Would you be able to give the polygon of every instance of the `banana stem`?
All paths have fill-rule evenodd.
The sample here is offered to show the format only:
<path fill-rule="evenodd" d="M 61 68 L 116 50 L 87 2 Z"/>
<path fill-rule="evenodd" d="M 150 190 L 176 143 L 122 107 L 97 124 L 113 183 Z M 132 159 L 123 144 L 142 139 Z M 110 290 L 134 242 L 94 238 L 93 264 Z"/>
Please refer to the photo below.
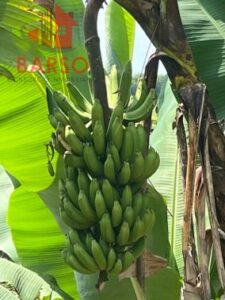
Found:
<path fill-rule="evenodd" d="M 144 292 L 139 283 L 137 279 L 138 278 L 132 277 L 130 279 L 134 290 L 137 298 L 137 300 L 145 300 L 145 297 Z"/>
<path fill-rule="evenodd" d="M 85 10 L 84 21 L 85 46 L 87 50 L 92 76 L 93 83 L 94 97 L 100 101 L 103 107 L 104 113 L 104 118 L 105 124 L 107 127 L 110 114 L 110 110 L 108 105 L 106 88 L 105 79 L 105 75 L 101 55 L 99 38 L 97 30 L 97 19 L 99 11 L 103 4 L 105 0 L 88 0 L 88 2 Z"/>

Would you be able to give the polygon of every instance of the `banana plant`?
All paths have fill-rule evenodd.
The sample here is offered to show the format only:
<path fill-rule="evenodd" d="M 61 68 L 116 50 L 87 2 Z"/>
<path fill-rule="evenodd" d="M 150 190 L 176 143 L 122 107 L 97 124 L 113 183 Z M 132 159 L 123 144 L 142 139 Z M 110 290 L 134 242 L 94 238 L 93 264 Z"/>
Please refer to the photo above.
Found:
<path fill-rule="evenodd" d="M 1 157 L 2 163 L 9 172 L 16 177 L 22 186 L 12 195 L 8 214 L 9 224 L 12 230 L 13 236 L 21 261 L 35 270 L 38 266 L 34 263 L 40 253 L 47 254 L 48 249 L 57 249 L 63 246 L 63 235 L 58 228 L 51 214 L 47 212 L 46 205 L 41 202 L 43 198 L 57 219 L 56 206 L 59 204 L 52 203 L 53 196 L 57 198 L 56 185 L 47 173 L 47 166 L 48 160 L 45 156 L 45 147 L 39 144 L 48 142 L 47 136 L 52 133 L 46 117 L 47 111 L 44 100 L 44 96 L 32 85 L 21 83 L 15 86 L 4 79 L 1 85 L 5 94 L 5 110 L 0 112 L 4 121 L 1 134 L 3 137 Z M 211 3 L 192 1 L 191 6 L 196 13 L 189 18 L 190 2 L 186 1 L 179 1 L 181 14 L 183 16 L 184 28 L 189 39 L 200 74 L 204 77 L 220 118 L 224 113 L 222 98 L 223 86 L 218 79 L 223 78 L 223 70 L 215 67 L 215 65 L 220 65 L 220 60 L 222 60 L 224 34 L 222 24 L 217 19 L 223 19 L 222 12 L 223 4 L 218 2 Z M 174 163 L 174 182 L 173 197 L 168 196 L 171 192 L 171 185 L 167 183 L 164 190 L 161 188 L 159 175 L 152 179 L 157 188 L 163 193 L 167 201 L 169 213 L 168 218 L 171 223 L 171 251 L 166 247 L 166 252 L 165 257 L 168 257 L 168 250 L 171 265 L 175 266 L 174 254 L 179 253 L 179 257 L 177 262 L 180 267 L 183 265 L 180 257 L 181 252 L 179 247 L 180 233 L 175 223 L 180 224 L 182 217 L 181 212 L 182 206 L 179 200 L 172 204 L 173 199 L 180 195 L 178 181 L 178 171 L 179 163 L 178 156 L 175 157 L 170 158 Z M 117 68 L 121 68 L 124 62 L 129 60 L 132 52 L 132 47 L 125 48 L 124 52 L 120 54 L 120 41 L 114 37 L 111 39 L 109 44 L 117 44 L 111 52 L 114 59 L 110 58 L 108 63 L 109 69 L 113 64 L 117 63 Z M 78 287 L 80 294 L 83 299 L 99 299 L 94 289 L 95 275 L 92 281 L 88 277 L 77 274 Z M 163 125 L 163 118 L 159 119 L 158 129 L 156 129 L 151 140 L 162 156 L 162 160 L 161 173 L 168 171 L 167 161 L 168 157 L 160 143 L 159 137 L 162 137 L 163 127 L 169 125 L 172 119 L 172 115 L 168 121 L 167 125 Z M 33 262 L 30 258 L 30 254 L 38 244 L 38 239 L 33 238 L 33 232 L 38 233 L 40 238 L 45 232 L 51 232 L 55 237 L 55 241 L 61 239 L 61 244 L 45 244 L 45 248 L 36 249 L 36 255 L 34 251 Z M 17 36 L 9 39 L 6 36 L 6 27 L 11 25 L 3 23 L 1 38 L 8 42 L 12 43 L 8 48 L 0 49 L 4 51 L 9 48 L 12 52 L 14 40 L 16 40 L 20 48 L 25 49 L 25 44 L 19 44 L 20 38 L 18 35 L 19 30 L 9 33 Z M 22 244 L 21 239 L 28 226 L 20 227 L 24 218 L 32 229 L 33 219 L 37 219 L 36 225 L 42 216 L 44 221 L 31 232 L 29 238 L 25 237 Z M 128 294 L 128 290 L 132 291 L 130 281 L 126 280 L 120 283 L 120 298 L 134 297 L 133 293 Z M 158 299 L 159 295 L 154 289 L 157 284 L 157 278 L 164 278 L 156 276 L 154 280 L 148 284 L 150 299 Z M 39 134 L 27 148 L 26 160 L 20 162 L 25 150 L 24 146 L 27 133 L 30 136 L 36 136 L 37 131 Z M 124 24 L 132 24 L 132 21 L 126 12 L 118 7 L 111 4 L 111 13 L 117 11 L 126 19 Z M 112 292 L 118 284 L 117 279 L 112 279 L 112 281 L 101 294 L 102 299 Z M 18 129 L 21 134 L 18 141 L 18 135 L 11 136 L 11 128 L 15 128 L 15 126 L 22 123 L 19 118 L 22 118 L 29 121 Z M 120 32 L 120 30 L 116 31 L 113 29 L 122 27 L 109 15 L 107 24 L 111 26 L 111 34 Z M 30 95 L 35 94 L 37 97 L 30 97 L 29 105 L 25 101 L 21 103 L 14 98 L 13 93 L 13 88 L 17 91 L 21 91 L 18 97 L 26 99 Z M 203 35 L 203 31 L 199 32 L 199 20 L 208 24 Z M 179 293 L 175 294 L 169 293 L 167 295 L 160 294 L 161 299 L 166 298 L 170 294 L 173 299 L 179 299 Z M 83 7 L 77 0 L 75 12 L 79 8 L 81 21 Z M 33 126 L 29 133 L 24 129 L 29 127 L 32 122 L 33 125 L 33 116 L 36 116 L 35 122 L 37 127 Z M 38 167 L 38 173 L 44 174 L 42 180 L 31 171 Z M 217 54 L 209 61 L 208 57 L 216 48 Z M 7 6 L 5 2 L 1 3 L 2 12 L 6 12 Z M 35 99 L 43 99 L 40 106 L 35 105 Z M 15 116 L 14 127 L 10 122 L 9 116 Z M 12 107 L 12 99 L 15 99 L 15 107 L 9 112 L 8 107 Z M 36 158 L 41 156 L 37 153 L 42 153 L 41 164 L 36 162 Z M 22 75 L 20 80 L 21 82 L 25 77 L 28 82 L 31 76 Z M 16 140 L 19 143 L 10 150 L 8 155 L 8 145 L 16 145 Z M 205 45 L 213 47 L 213 51 L 206 51 Z M 66 274 L 61 270 L 56 277 L 62 277 Z M 31 53 L 35 49 L 39 50 L 39 47 L 30 47 L 28 42 L 27 45 L 33 50 L 28 53 Z M 80 88 L 86 93 L 86 82 Z M 48 256 L 38 263 L 43 266 Z M 33 248 L 28 253 L 27 249 L 28 245 L 33 245 Z M 0 57 L 9 58 L 5 51 Z M 133 36 L 131 36 L 128 44 L 132 46 Z M 19 208 L 21 212 L 19 217 L 15 218 Z M 10 69 L 17 79 L 15 69 Z M 169 93 L 169 86 L 166 87 L 165 94 Z M 12 89 L 12 95 L 8 95 L 8 89 Z M 44 223 L 46 219 L 50 220 L 48 226 Z M 11 64 L 12 59 L 2 62 Z M 49 264 L 43 270 L 52 268 Z M 25 98 L 23 92 L 26 88 L 27 92 Z M 22 154 L 15 157 L 14 152 Z M 70 289 L 71 295 L 77 295 Z M 118 297 L 118 294 L 112 294 L 112 297 Z M 15 0 L 11 7 L 16 7 Z M 208 27 L 210 31 L 214 35 L 209 35 Z M 56 158 L 52 164 L 56 166 Z M 52 260 L 52 265 L 56 264 L 56 261 Z M 51 84 L 56 87 L 53 79 Z M 67 89 L 60 86 L 58 88 L 66 90 Z M 170 109 L 176 109 L 174 104 Z M 150 247 L 155 244 L 150 241 Z M 29 162 L 34 161 L 33 167 Z M 208 74 L 205 69 L 206 64 L 207 65 Z M 86 289 L 90 287 L 88 295 Z M 179 277 L 175 276 L 178 283 Z M 40 117 L 40 111 L 44 112 Z M 34 181 L 30 179 L 34 175 Z M 57 256 L 55 250 L 52 253 Z M 78 40 L 77 44 L 82 45 Z M 19 141 L 24 141 L 21 145 Z M 175 208 L 177 204 L 179 209 Z M 72 286 L 72 280 L 69 285 Z M 42 124 L 40 128 L 38 124 Z M 34 146 L 38 143 L 38 147 Z M 179 283 L 177 286 L 179 291 Z"/>

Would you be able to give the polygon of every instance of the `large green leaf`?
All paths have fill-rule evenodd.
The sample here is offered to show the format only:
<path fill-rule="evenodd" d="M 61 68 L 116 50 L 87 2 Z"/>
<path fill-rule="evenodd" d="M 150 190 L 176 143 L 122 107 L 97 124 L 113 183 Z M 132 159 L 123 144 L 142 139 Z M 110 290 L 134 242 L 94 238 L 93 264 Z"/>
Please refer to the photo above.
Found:
<path fill-rule="evenodd" d="M 119 282 L 117 276 L 112 276 L 108 279 L 110 279 L 106 284 L 106 285 L 102 291 L 100 292 L 97 291 L 95 286 L 97 282 L 98 278 L 97 275 L 92 275 L 92 276 L 76 273 L 76 277 L 78 284 L 78 289 L 80 294 L 80 298 L 83 300 L 114 300 L 112 299 L 122 300 L 127 299 L 134 300 L 136 299 L 131 283 L 132 282 L 128 279 L 123 280 Z"/>
<path fill-rule="evenodd" d="M 209 90 L 209 95 L 212 102 L 216 109 L 217 114 L 219 118 L 223 118 L 225 114 L 224 96 L 225 92 L 225 29 L 225 2 L 218 0 L 211 1 L 203 0 L 180 0 L 179 5 L 181 16 L 185 31 L 193 53 L 195 62 L 199 73 L 202 79 L 206 84 Z"/>
<path fill-rule="evenodd" d="M 46 300 L 44 299 L 61 300 L 69 300 L 73 299 L 64 293 L 63 293 L 56 287 L 52 287 L 39 276 L 33 272 L 21 266 L 9 261 L 5 259 L 0 258 L 0 269 L 5 271 L 0 273 L 0 298 L 9 300 L 14 295 L 19 295 L 18 299 L 22 299 L 26 300 L 35 299 Z M 10 295 L 5 296 L 7 289 Z"/>
<path fill-rule="evenodd" d="M 149 278 L 146 281 L 146 299 L 149 300 L 177 300 L 181 299 L 180 297 L 182 284 L 178 274 L 172 269 L 168 268 L 165 268 L 155 273 Z"/>
<path fill-rule="evenodd" d="M 174 120 L 177 106 L 177 103 L 170 86 L 170 82 L 168 80 L 164 89 L 163 88 L 159 100 L 160 107 L 158 118 L 158 123 L 151 137 L 151 144 L 158 152 L 160 156 L 160 166 L 158 170 L 151 178 L 151 180 L 158 191 L 165 197 L 167 205 L 168 215 L 168 223 L 170 247 L 170 251 L 168 255 L 169 263 L 173 268 L 175 265 L 174 256 L 176 257 L 176 261 L 179 267 L 181 268 L 183 264 L 182 255 L 182 233 L 183 211 L 183 194 L 181 178 L 179 150 L 177 146 L 176 130 L 172 130 L 172 124 Z"/>
<path fill-rule="evenodd" d="M 65 245 L 65 239 L 54 218 L 43 202 L 37 194 L 32 192 L 28 192 L 22 187 L 20 187 L 13 192 L 10 201 L 10 205 L 8 215 L 8 219 L 9 225 L 12 231 L 13 238 L 18 254 L 23 265 L 31 269 L 36 272 L 53 275 L 56 279 L 60 287 L 69 294 L 74 297 L 78 297 L 75 284 L 72 270 L 65 264 L 61 256 L 60 251 Z M 52 202 L 57 202 L 56 199 L 52 198 Z"/>
<path fill-rule="evenodd" d="M 10 195 L 14 188 L 12 183 L 9 177 L 6 173 L 2 166 L 0 166 L 0 196 L 1 194 L 0 201 L 0 250 L 4 252 L 10 256 L 14 261 L 19 259 L 14 245 L 12 239 L 11 232 L 9 227 L 6 223 L 6 218 L 9 200 Z"/>
<path fill-rule="evenodd" d="M 164 199 L 158 192 L 153 190 L 156 196 L 157 197 L 152 197 L 151 203 L 151 207 L 154 211 L 156 219 L 154 226 L 147 238 L 147 248 L 156 255 L 166 258 L 168 257 L 169 250 L 170 248 L 169 243 L 168 230 L 167 209 L 166 203 Z"/>
<path fill-rule="evenodd" d="M 132 59 L 134 45 L 135 29 L 135 22 L 133 18 L 128 12 L 115 2 L 111 1 L 108 6 L 105 15 L 105 30 L 106 36 L 105 41 L 106 45 L 105 50 L 106 48 L 106 68 L 110 69 L 113 64 L 116 64 L 121 67 L 127 63 L 128 61 Z"/>
<path fill-rule="evenodd" d="M 35 57 L 43 58 L 40 46 L 36 43 L 32 43 L 31 39 L 29 37 L 28 33 L 40 27 L 40 20 L 43 13 L 43 8 L 39 7 L 30 1 L 24 0 L 19 2 L 15 0 L 8 1 L 4 0 L 0 2 L 0 45 L 1 43 L 0 51 L 0 58 L 1 62 L 12 66 L 12 65 L 16 66 L 18 57 L 25 56 L 27 60 L 31 62 L 34 56 Z"/>
<path fill-rule="evenodd" d="M 52 179 L 48 173 L 46 151 L 45 145 L 50 139 L 52 129 L 49 124 L 45 97 L 34 83 L 30 74 L 16 75 L 16 83 L 3 78 L 0 79 L 1 93 L 0 100 L 1 104 L 0 115 L 0 123 L 1 121 L 0 132 L 1 137 L 0 146 L 0 162 L 6 170 L 19 180 L 21 184 L 29 190 L 37 191 L 45 188 L 51 184 Z M 16 73 L 14 69 L 14 74 Z"/>

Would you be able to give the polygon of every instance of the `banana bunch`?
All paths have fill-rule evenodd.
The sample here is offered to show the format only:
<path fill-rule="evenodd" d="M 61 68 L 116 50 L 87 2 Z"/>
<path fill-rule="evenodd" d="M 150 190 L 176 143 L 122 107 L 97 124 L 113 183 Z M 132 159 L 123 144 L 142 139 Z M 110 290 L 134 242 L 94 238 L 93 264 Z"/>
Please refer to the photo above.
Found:
<path fill-rule="evenodd" d="M 148 147 L 145 129 L 140 123 L 151 111 L 155 98 L 155 91 L 146 92 L 143 82 L 139 84 L 135 98 L 130 105 L 131 66 L 129 62 L 120 76 L 117 94 L 112 92 L 111 102 L 113 110 L 106 127 L 103 109 L 100 102 L 96 98 L 93 103 L 85 98 L 79 90 L 71 83 L 67 85 L 73 99 L 67 98 L 63 93 L 56 91 L 52 93 L 47 90 L 47 96 L 49 112 L 49 119 L 55 131 L 52 135 L 52 140 L 54 147 L 63 157 L 65 169 L 65 175 L 59 182 L 60 207 L 59 207 L 61 219 L 70 228 L 67 246 L 62 253 L 66 262 L 76 271 L 87 274 L 103 271 L 115 274 L 125 271 L 144 250 L 146 234 L 150 232 L 155 222 L 155 215 L 151 207 L 151 200 L 154 196 L 153 187 L 147 184 L 147 180 L 159 168 L 159 155 L 152 147 Z M 117 69 L 113 70 L 115 79 L 117 76 Z M 117 89 L 116 83 L 113 87 Z"/>
<path fill-rule="evenodd" d="M 143 251 L 145 247 L 145 238 L 143 237 L 136 242 L 129 246 L 118 249 L 111 244 L 107 244 L 102 238 L 96 239 L 96 234 L 92 232 L 92 230 L 85 231 L 87 232 L 70 229 L 68 233 L 67 240 L 67 248 L 62 251 L 62 254 L 66 263 L 70 265 L 73 269 L 81 273 L 88 274 L 95 273 L 101 271 L 106 271 L 111 274 L 118 274 L 126 270 L 140 255 Z"/>

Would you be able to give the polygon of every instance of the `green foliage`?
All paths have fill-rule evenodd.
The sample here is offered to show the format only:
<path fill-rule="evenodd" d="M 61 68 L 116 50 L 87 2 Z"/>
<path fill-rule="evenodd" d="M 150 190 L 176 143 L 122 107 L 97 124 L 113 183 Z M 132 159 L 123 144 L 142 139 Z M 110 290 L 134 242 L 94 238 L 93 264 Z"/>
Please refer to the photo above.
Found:
<path fill-rule="evenodd" d="M 57 224 L 55 219 L 40 197 L 35 192 L 29 192 L 22 186 L 15 190 L 11 196 L 8 217 L 8 222 L 12 232 L 14 242 L 21 262 L 24 266 L 30 268 L 37 273 L 49 274 L 55 277 L 61 288 L 62 288 L 72 296 L 77 296 L 77 292 L 76 292 L 71 269 L 66 266 L 61 256 L 60 251 L 65 245 L 65 240 L 63 235 Z M 54 203 L 55 208 L 58 205 L 57 198 L 53 197 L 50 189 L 49 200 Z"/>
<path fill-rule="evenodd" d="M 215 108 L 219 118 L 223 118 L 225 114 L 224 97 L 225 91 L 225 87 L 224 83 L 225 79 L 225 62 L 224 58 L 225 52 L 225 42 L 224 44 L 225 36 L 225 17 L 224 13 L 225 7 L 225 2 L 218 0 L 213 1 L 201 0 L 198 1 L 194 0 L 179 0 L 179 7 L 186 35 L 191 47 L 198 72 L 204 83 L 205 82 L 209 91 L 209 97 Z"/>
<path fill-rule="evenodd" d="M 106 49 L 106 69 L 109 70 L 114 64 L 118 65 L 121 69 L 128 61 L 128 60 L 132 59 L 134 45 L 135 29 L 135 22 L 133 18 L 128 12 L 115 2 L 111 1 L 108 6 L 106 10 L 105 17 L 105 33 L 106 39 L 105 37 Z"/>
<path fill-rule="evenodd" d="M 169 268 L 165 268 L 155 273 L 148 279 L 147 279 L 145 295 L 146 293 L 146 299 L 149 300 L 179 300 L 180 298 L 180 291 L 182 284 L 182 283 L 178 275 L 174 270 Z"/>
<path fill-rule="evenodd" d="M 58 289 L 58 287 L 53 285 L 51 286 L 46 282 L 39 276 L 33 272 L 21 266 L 9 261 L 5 259 L 0 258 L 0 269 L 5 271 L 0 273 L 0 298 L 9 300 L 18 299 L 30 300 L 31 299 L 48 300 L 46 299 L 59 300 L 72 300 L 72 298 L 64 293 Z"/>
<path fill-rule="evenodd" d="M 170 248 L 168 255 L 169 262 L 172 267 L 175 267 L 176 262 L 181 270 L 183 264 L 182 253 L 182 236 L 183 208 L 183 194 L 180 167 L 180 161 L 179 150 L 177 147 L 176 131 L 172 129 L 172 124 L 174 120 L 177 103 L 170 86 L 169 80 L 167 80 L 165 87 L 160 94 L 158 108 L 159 108 L 158 123 L 150 139 L 151 143 L 159 153 L 160 159 L 160 164 L 159 171 L 154 174 L 151 180 L 156 188 L 165 198 L 167 206 L 168 216 L 168 224 Z M 176 261 L 174 260 L 174 256 L 176 257 Z"/>

